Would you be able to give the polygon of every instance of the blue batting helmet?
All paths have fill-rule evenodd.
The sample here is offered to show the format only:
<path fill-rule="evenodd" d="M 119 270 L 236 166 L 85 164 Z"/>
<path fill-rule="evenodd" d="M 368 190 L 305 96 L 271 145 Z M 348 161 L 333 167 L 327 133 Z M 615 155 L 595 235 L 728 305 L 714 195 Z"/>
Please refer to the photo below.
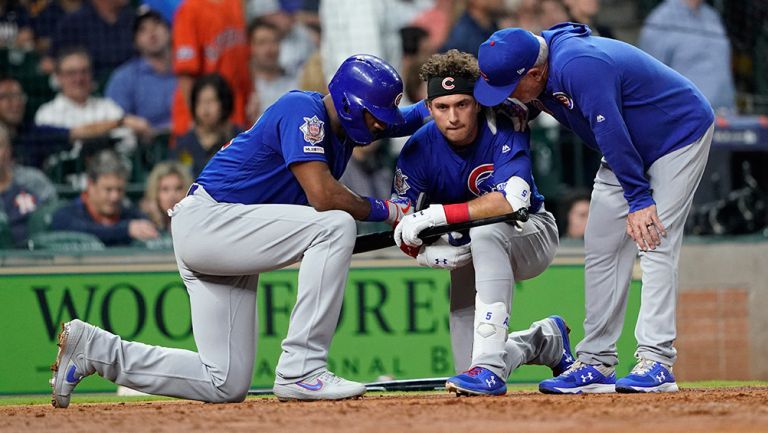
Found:
<path fill-rule="evenodd" d="M 329 91 L 341 124 L 347 135 L 354 142 L 360 144 L 368 144 L 376 139 L 367 127 L 363 113 L 367 111 L 378 120 L 388 125 L 395 125 L 405 123 L 404 119 L 398 108 L 399 103 L 403 93 L 403 83 L 397 71 L 391 66 L 380 58 L 370 55 L 354 55 L 345 60 L 338 69 L 329 84 Z"/>

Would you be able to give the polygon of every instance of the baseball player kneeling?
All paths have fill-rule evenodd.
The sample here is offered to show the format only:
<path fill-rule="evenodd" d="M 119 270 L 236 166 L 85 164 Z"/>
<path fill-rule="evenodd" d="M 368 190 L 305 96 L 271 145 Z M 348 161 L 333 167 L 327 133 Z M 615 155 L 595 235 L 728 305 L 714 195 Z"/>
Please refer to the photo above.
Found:
<path fill-rule="evenodd" d="M 338 182 L 355 146 L 367 144 L 379 137 L 407 135 L 419 128 L 428 114 L 423 103 L 399 110 L 403 87 L 401 78 L 392 67 L 374 56 L 352 56 L 341 65 L 329 85 L 330 95 L 298 91 L 289 92 L 272 105 L 251 128 L 234 138 L 213 157 L 183 200 L 171 211 L 173 241 L 178 267 L 190 297 L 192 326 L 198 352 L 145 345 L 129 341 L 78 320 L 67 323 L 59 337 L 59 348 L 52 380 L 54 407 L 67 407 L 73 390 L 82 377 L 95 373 L 118 384 L 146 393 L 213 402 L 242 402 L 250 387 L 256 348 L 256 291 L 259 274 L 301 261 L 296 302 L 276 370 L 274 393 L 282 400 L 332 400 L 361 396 L 366 390 L 362 384 L 342 379 L 326 369 L 328 350 L 338 321 L 356 234 L 355 219 L 396 223 L 409 204 L 357 196 Z"/>
<path fill-rule="evenodd" d="M 425 193 L 432 204 L 426 209 L 404 217 L 395 230 L 395 242 L 423 265 L 451 270 L 450 326 L 455 365 L 458 375 L 447 380 L 446 389 L 457 394 L 480 395 L 501 395 L 506 393 L 506 379 L 511 371 L 526 363 L 549 365 L 556 375 L 568 368 L 572 362 L 567 328 L 562 318 L 555 316 L 536 322 L 528 330 L 508 334 L 508 321 L 514 282 L 532 278 L 543 272 L 552 261 L 558 245 L 558 233 L 554 217 L 544 209 L 543 197 L 538 193 L 531 172 L 528 131 L 516 131 L 512 120 L 481 107 L 472 95 L 479 72 L 476 60 L 469 54 L 452 51 L 431 57 L 421 69 L 421 79 L 427 82 L 429 111 L 435 119 L 414 134 L 404 147 L 398 160 L 392 194 L 415 202 L 418 194 Z M 499 223 L 473 228 L 467 233 L 452 233 L 429 245 L 423 245 L 418 236 L 421 231 L 430 227 L 507 214 L 521 208 L 529 208 L 530 220 L 522 224 Z"/>

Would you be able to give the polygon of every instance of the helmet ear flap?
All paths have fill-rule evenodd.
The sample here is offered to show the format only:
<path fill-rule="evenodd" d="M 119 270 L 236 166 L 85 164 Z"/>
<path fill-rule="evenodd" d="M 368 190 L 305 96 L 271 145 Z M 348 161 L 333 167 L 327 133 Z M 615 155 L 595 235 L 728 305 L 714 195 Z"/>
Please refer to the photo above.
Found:
<path fill-rule="evenodd" d="M 347 97 L 344 97 L 342 100 L 342 109 L 347 115 L 351 114 L 351 109 L 349 101 Z"/>

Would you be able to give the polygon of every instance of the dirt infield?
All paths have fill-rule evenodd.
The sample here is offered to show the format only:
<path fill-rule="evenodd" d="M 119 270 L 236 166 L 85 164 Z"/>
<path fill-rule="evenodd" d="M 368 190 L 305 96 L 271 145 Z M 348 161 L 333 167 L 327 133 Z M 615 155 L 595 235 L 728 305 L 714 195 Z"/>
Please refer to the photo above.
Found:
<path fill-rule="evenodd" d="M 74 404 L 68 409 L 54 409 L 49 406 L 0 406 L 0 432 L 108 433 L 125 432 L 259 432 L 275 431 L 307 433 L 338 432 L 394 433 L 417 432 L 552 432 L 583 431 L 592 433 L 603 432 L 741 432 L 768 432 L 768 387 L 719 389 L 687 389 L 675 394 L 651 395 L 616 395 L 549 396 L 533 392 L 512 392 L 504 398 L 458 398 L 445 394 L 391 396 L 371 396 L 352 401 L 309 403 L 280 403 L 274 399 L 250 399 L 243 403 L 214 405 L 181 401 L 105 404 Z"/>

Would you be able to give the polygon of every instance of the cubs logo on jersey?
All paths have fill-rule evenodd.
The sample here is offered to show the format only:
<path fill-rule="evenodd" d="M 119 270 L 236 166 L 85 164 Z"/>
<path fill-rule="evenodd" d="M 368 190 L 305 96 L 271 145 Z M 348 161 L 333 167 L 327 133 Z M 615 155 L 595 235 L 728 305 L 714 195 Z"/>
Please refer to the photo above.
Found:
<path fill-rule="evenodd" d="M 472 194 L 479 197 L 484 194 L 494 191 L 495 187 L 493 180 L 494 165 L 490 163 L 488 164 L 483 164 L 476 167 L 471 171 L 467 179 L 467 187 Z"/>
<path fill-rule="evenodd" d="M 304 140 L 309 143 L 314 145 L 320 142 L 324 139 L 324 122 L 318 119 L 316 115 L 310 118 L 304 117 L 304 123 L 298 128 L 302 131 Z"/>
<path fill-rule="evenodd" d="M 563 92 L 554 92 L 552 95 L 556 100 L 562 104 L 571 111 L 574 107 L 574 104 L 573 99 Z"/>

